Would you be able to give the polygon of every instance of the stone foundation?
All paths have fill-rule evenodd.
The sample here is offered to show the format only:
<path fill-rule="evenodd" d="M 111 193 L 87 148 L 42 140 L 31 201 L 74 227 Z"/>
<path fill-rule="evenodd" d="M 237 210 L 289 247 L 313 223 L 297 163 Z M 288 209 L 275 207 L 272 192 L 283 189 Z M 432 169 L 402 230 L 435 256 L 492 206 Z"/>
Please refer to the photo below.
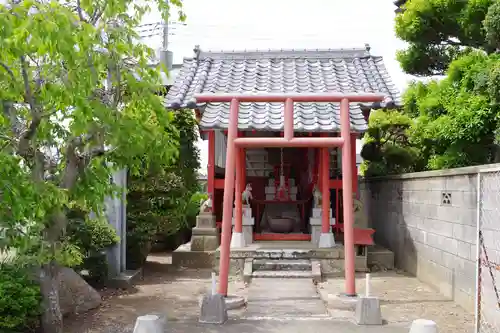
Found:
<path fill-rule="evenodd" d="M 345 270 L 344 271 L 345 263 L 344 258 L 340 259 L 320 259 L 321 269 L 323 276 L 331 277 L 335 277 L 344 276 Z M 355 272 L 368 272 L 369 270 L 366 264 L 366 257 L 362 256 L 355 256 Z"/>
<path fill-rule="evenodd" d="M 342 247 L 338 246 L 333 248 L 323 249 L 244 249 L 232 250 L 230 260 L 230 275 L 244 277 L 244 272 L 245 262 L 249 260 L 262 259 L 277 260 L 282 259 L 286 260 L 295 259 L 306 259 L 313 260 L 320 265 L 323 276 L 329 277 L 344 276 L 344 252 Z M 355 268 L 357 272 L 368 272 L 366 256 L 356 256 L 355 261 Z M 215 254 L 214 268 L 217 272 L 220 254 L 218 250 Z"/>
<path fill-rule="evenodd" d="M 215 261 L 215 252 L 219 246 L 219 235 L 216 226 L 215 217 L 211 214 L 205 214 L 203 213 L 196 217 L 196 225 L 192 230 L 192 236 L 191 241 L 178 247 L 172 254 L 172 263 L 174 266 L 194 268 L 213 268 Z"/>
<path fill-rule="evenodd" d="M 219 246 L 219 238 L 218 231 L 216 228 L 215 216 L 206 214 L 208 215 L 200 214 L 202 215 L 197 216 L 196 221 L 197 221 L 196 226 L 192 230 L 191 247 L 191 251 L 212 251 L 216 250 Z"/>
<path fill-rule="evenodd" d="M 380 246 L 375 245 L 368 247 L 367 264 L 369 267 L 374 266 L 378 266 L 379 269 L 385 269 L 390 270 L 394 269 L 394 253 L 391 251 Z"/>
<path fill-rule="evenodd" d="M 251 207 L 244 205 L 243 204 L 242 211 L 242 232 L 243 236 L 244 246 L 247 246 L 253 243 L 253 227 L 255 223 L 255 219 L 252 216 L 252 212 Z M 235 214 L 235 209 L 233 209 L 233 219 L 232 217 L 233 232 L 234 234 Z"/>
<path fill-rule="evenodd" d="M 173 252 L 172 257 L 172 264 L 177 267 L 198 268 L 213 268 L 216 262 L 215 257 L 215 251 L 191 251 L 191 243 L 187 243 L 180 246 Z"/>

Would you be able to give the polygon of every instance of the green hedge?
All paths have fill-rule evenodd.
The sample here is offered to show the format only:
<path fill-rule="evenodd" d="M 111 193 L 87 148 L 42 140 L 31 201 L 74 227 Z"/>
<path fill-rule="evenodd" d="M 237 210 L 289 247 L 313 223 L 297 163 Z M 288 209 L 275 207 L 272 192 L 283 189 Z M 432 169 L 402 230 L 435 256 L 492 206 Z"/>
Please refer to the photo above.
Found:
<path fill-rule="evenodd" d="M 33 280 L 33 272 L 23 267 L 9 263 L 0 263 L 0 332 L 5 333 L 23 333 L 33 331 L 38 325 L 41 312 L 41 298 L 40 289 L 36 281 Z"/>

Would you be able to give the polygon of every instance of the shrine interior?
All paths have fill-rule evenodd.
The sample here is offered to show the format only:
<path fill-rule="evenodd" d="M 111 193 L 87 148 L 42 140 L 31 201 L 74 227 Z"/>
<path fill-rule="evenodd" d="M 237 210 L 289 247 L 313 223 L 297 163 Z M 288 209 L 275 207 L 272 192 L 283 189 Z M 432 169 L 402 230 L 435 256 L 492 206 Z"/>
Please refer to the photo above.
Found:
<path fill-rule="evenodd" d="M 309 220 L 312 213 L 314 188 L 318 181 L 319 149 L 315 148 L 253 148 L 244 150 L 245 154 L 245 182 L 242 186 L 244 189 L 246 184 L 252 184 L 252 199 L 250 205 L 255 218 L 254 233 L 301 234 L 310 234 Z M 330 180 L 337 184 L 336 188 L 330 188 L 330 202 L 332 214 L 338 224 L 342 224 L 342 215 L 341 162 L 340 149 L 332 148 L 330 152 Z M 222 221 L 223 189 L 216 189 L 213 205 L 217 221 Z M 225 179 L 225 173 L 219 161 L 219 167 L 215 167 L 215 177 L 219 179 Z M 216 149 L 216 159 L 226 158 L 219 153 L 226 149 Z M 262 132 L 246 134 L 250 136 L 267 136 Z"/>

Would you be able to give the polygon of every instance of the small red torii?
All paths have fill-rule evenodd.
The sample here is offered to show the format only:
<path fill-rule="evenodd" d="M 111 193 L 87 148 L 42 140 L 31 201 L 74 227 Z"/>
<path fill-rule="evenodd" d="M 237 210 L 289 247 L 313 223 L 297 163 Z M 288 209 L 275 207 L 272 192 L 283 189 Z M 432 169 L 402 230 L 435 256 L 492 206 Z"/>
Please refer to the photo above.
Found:
<path fill-rule="evenodd" d="M 302 94 L 203 94 L 195 95 L 196 103 L 225 102 L 230 102 L 230 110 L 227 140 L 227 146 L 224 187 L 222 229 L 220 253 L 218 293 L 227 296 L 229 269 L 232 220 L 235 179 L 234 175 L 240 171 L 235 169 L 236 148 L 250 148 L 273 147 L 279 148 L 290 147 L 307 147 L 326 148 L 321 150 L 324 162 L 329 160 L 329 147 L 340 147 L 342 151 L 342 183 L 343 197 L 345 269 L 345 293 L 352 296 L 356 295 L 355 282 L 355 264 L 354 223 L 352 187 L 353 171 L 351 153 L 349 102 L 355 102 L 362 103 L 383 101 L 385 97 L 381 94 L 366 93 L 362 94 L 356 93 L 349 94 L 331 93 L 325 93 L 317 94 L 306 93 Z M 293 115 L 294 111 L 294 102 L 309 102 L 340 103 L 341 137 L 294 137 Z M 284 137 L 237 137 L 239 106 L 240 102 L 273 102 L 284 103 Z M 330 228 L 329 220 L 330 212 L 330 200 L 328 167 L 322 167 L 321 188 L 323 193 L 322 208 L 322 232 L 328 233 Z M 241 225 L 242 219 L 242 203 L 241 192 L 236 191 L 237 195 L 235 205 L 235 226 Z"/>

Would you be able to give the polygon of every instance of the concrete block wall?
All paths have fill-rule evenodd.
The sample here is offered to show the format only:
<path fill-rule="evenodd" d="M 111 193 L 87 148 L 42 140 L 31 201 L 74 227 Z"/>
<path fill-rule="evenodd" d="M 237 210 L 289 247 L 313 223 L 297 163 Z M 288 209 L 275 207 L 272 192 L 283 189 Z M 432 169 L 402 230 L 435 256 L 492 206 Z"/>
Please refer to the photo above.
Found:
<path fill-rule="evenodd" d="M 480 167 L 473 167 L 409 174 L 365 180 L 360 180 L 360 198 L 364 203 L 369 222 L 375 230 L 375 242 L 393 251 L 395 255 L 395 263 L 397 267 L 417 276 L 420 280 L 434 286 L 444 295 L 452 299 L 469 311 L 473 311 L 475 304 L 476 262 L 477 178 L 478 170 L 500 168 L 500 164 Z M 491 261 L 500 262 L 500 241 L 492 241 L 500 239 L 500 217 L 488 225 L 485 217 L 484 230 L 490 240 L 487 245 Z M 500 210 L 500 172 L 496 176 L 497 186 L 483 197 L 483 207 L 495 206 L 487 203 L 494 200 L 499 202 L 495 208 L 497 215 Z M 500 288 L 500 274 L 498 274 L 497 285 Z M 492 283 L 483 287 L 490 288 L 493 294 Z"/>

